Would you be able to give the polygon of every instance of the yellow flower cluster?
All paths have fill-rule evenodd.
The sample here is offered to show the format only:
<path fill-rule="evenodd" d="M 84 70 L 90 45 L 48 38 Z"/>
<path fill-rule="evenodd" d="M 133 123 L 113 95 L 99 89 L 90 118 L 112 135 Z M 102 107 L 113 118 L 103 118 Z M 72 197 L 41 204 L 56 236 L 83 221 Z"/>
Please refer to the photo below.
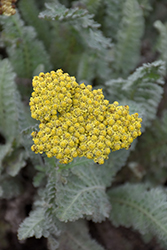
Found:
<path fill-rule="evenodd" d="M 3 14 L 9 16 L 14 15 L 16 13 L 15 6 L 15 2 L 18 0 L 0 0 L 0 12 L 1 16 Z"/>
<path fill-rule="evenodd" d="M 79 85 L 76 81 L 75 77 L 70 77 L 67 73 L 63 73 L 59 68 L 56 72 L 52 71 L 49 73 L 40 73 L 39 76 L 35 76 L 32 83 L 34 91 L 30 100 L 31 117 L 40 121 L 39 132 L 32 132 L 34 144 L 31 148 L 35 153 L 41 153 L 46 152 L 47 157 L 55 157 L 60 160 L 60 163 L 66 164 L 72 161 L 77 156 L 81 157 L 84 156 L 100 164 L 104 164 L 104 159 L 107 159 L 110 152 L 110 150 L 115 151 L 124 148 L 128 149 L 133 140 L 142 133 L 140 131 L 142 118 L 138 118 L 138 114 L 129 115 L 129 106 L 119 106 L 119 102 L 115 102 L 109 105 L 109 101 L 104 99 L 103 93 L 101 89 L 93 90 L 91 85 L 86 85 L 83 83 Z"/>

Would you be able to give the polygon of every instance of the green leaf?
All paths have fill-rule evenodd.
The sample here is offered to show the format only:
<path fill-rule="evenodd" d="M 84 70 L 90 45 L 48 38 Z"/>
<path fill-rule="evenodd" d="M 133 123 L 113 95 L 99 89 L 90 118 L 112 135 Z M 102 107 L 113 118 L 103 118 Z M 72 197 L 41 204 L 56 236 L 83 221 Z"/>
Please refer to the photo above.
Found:
<path fill-rule="evenodd" d="M 115 49 L 115 54 L 114 67 L 116 71 L 117 76 L 118 75 L 122 74 L 123 76 L 128 74 L 130 70 L 133 70 L 136 66 L 139 61 L 140 49 L 140 41 L 144 31 L 144 23 L 143 14 L 137 0 L 126 0 L 124 4 L 123 11 L 123 16 L 120 27 L 117 34 L 117 43 Z"/>
<path fill-rule="evenodd" d="M 101 166 L 96 166 L 87 164 L 81 161 L 82 162 L 78 162 L 77 166 L 71 168 L 71 172 L 67 179 L 67 184 L 64 185 L 58 178 L 57 183 L 57 188 L 56 203 L 57 205 L 56 214 L 60 221 L 66 221 L 64 222 L 76 220 L 85 216 L 94 221 L 100 222 L 106 218 L 109 214 L 111 208 L 106 195 L 105 190 L 108 183 L 108 179 L 104 170 Z"/>
<path fill-rule="evenodd" d="M 82 30 L 84 31 L 80 34 L 85 41 L 85 43 L 92 49 L 101 51 L 99 50 L 103 49 L 107 49 L 112 47 L 111 40 L 110 38 L 106 38 L 100 30 L 92 29 L 88 29 L 90 30 Z M 78 32 L 80 28 L 78 26 Z"/>
<path fill-rule="evenodd" d="M 118 102 L 123 102 L 127 104 L 132 101 L 138 105 L 139 105 L 138 113 L 141 114 L 143 120 L 142 124 L 143 128 L 150 125 L 152 120 L 155 119 L 158 105 L 162 97 L 164 80 L 163 78 L 165 70 L 164 63 L 163 61 L 154 61 L 156 62 L 146 64 L 136 69 L 136 71 L 125 80 L 123 79 L 119 79 L 115 80 L 113 79 L 105 83 L 107 87 L 107 91 L 110 96 L 110 101 L 118 100 Z"/>
<path fill-rule="evenodd" d="M 65 6 L 61 4 L 57 1 L 54 2 L 56 3 L 45 3 L 46 10 L 41 12 L 40 11 L 39 18 L 43 18 L 47 20 L 55 20 L 64 21 L 68 21 L 72 20 L 77 19 L 87 14 L 88 13 L 87 10 L 77 8 L 73 8 L 69 9 L 65 7 Z"/>
<path fill-rule="evenodd" d="M 153 170 L 153 167 L 156 175 L 158 170 L 158 172 L 160 172 L 160 168 L 167 167 L 167 153 L 166 155 L 167 149 L 167 112 L 165 109 L 160 120 L 158 118 L 153 122 L 151 127 L 147 130 L 143 137 L 141 138 L 140 143 L 138 146 L 139 153 L 142 155 L 142 162 L 146 165 L 151 167 L 150 170 Z M 166 176 L 163 173 L 164 177 Z"/>
<path fill-rule="evenodd" d="M 116 40 L 117 33 L 120 27 L 121 20 L 122 16 L 124 0 L 118 0 L 120 1 L 114 0 L 105 0 L 105 7 L 104 24 L 104 30 L 105 34 L 115 40 Z"/>
<path fill-rule="evenodd" d="M 40 165 L 36 165 L 35 168 L 38 172 L 37 173 L 34 177 L 33 180 L 33 184 L 35 187 L 39 187 L 44 181 L 46 177 L 46 171 L 44 163 L 42 166 L 42 164 Z"/>
<path fill-rule="evenodd" d="M 102 2 L 102 0 L 82 0 L 83 7 L 84 6 L 86 6 L 87 10 L 91 13 L 92 13 L 96 14 Z"/>
<path fill-rule="evenodd" d="M 165 61 L 166 65 L 167 68 L 167 49 L 166 51 L 167 45 L 167 23 L 163 24 L 160 20 L 157 20 L 154 24 L 154 26 L 158 31 L 160 35 L 159 36 L 159 37 L 156 48 L 157 48 L 158 52 L 160 52 L 160 58 Z"/>
<path fill-rule="evenodd" d="M 9 59 L 5 59 L 1 61 L 0 62 L 0 119 L 0 130 L 6 140 L 12 141 L 18 134 L 18 115 L 17 104 L 15 99 L 16 87 L 14 80 L 16 76 L 16 75 L 13 71 L 11 65 L 8 60 Z"/>
<path fill-rule="evenodd" d="M 48 237 L 49 233 L 48 228 L 45 227 L 47 223 L 45 220 L 44 213 L 44 209 L 40 207 L 38 207 L 38 208 L 30 213 L 29 217 L 26 218 L 21 224 L 18 230 L 18 236 L 19 240 L 23 240 L 27 238 L 35 236 L 37 238 L 41 238 L 42 236 L 47 237 Z"/>
<path fill-rule="evenodd" d="M 36 32 L 33 27 L 29 26 L 25 26 L 23 21 L 21 20 L 20 16 L 17 11 L 15 15 L 8 17 L 0 17 L 0 21 L 3 27 L 3 41 L 5 42 L 7 53 L 14 69 L 18 76 L 26 78 L 31 78 L 35 69 L 36 69 L 39 64 L 44 64 L 46 72 L 51 69 L 50 60 L 42 42 L 38 40 Z"/>
<path fill-rule="evenodd" d="M 11 177 L 5 174 L 2 174 L 0 177 L 0 182 L 2 191 L 1 196 L 1 198 L 6 199 L 10 199 L 15 198 L 22 194 L 22 193 L 24 190 L 23 186 L 19 178 L 20 177 Z"/>
<path fill-rule="evenodd" d="M 147 236 L 147 238 L 156 237 L 158 242 L 160 243 L 162 247 L 167 247 L 167 210 L 166 191 L 160 188 L 152 188 L 149 190 L 147 190 L 147 186 L 142 184 L 126 184 L 119 187 L 111 189 L 108 193 L 112 206 L 112 210 L 110 214 L 110 219 L 115 226 L 119 226 L 121 225 L 127 227 L 132 227 L 137 230 L 143 235 Z"/>
<path fill-rule="evenodd" d="M 34 131 L 38 131 L 38 128 L 39 124 L 35 124 L 35 120 L 33 119 L 28 119 L 30 118 L 30 111 L 29 113 L 29 117 L 25 116 L 24 115 L 25 120 L 23 121 L 26 121 L 27 127 L 23 126 L 22 127 L 21 133 L 22 137 L 22 143 L 26 151 L 28 157 L 30 157 L 32 162 L 33 162 L 34 166 L 37 165 L 42 164 L 41 155 L 39 154 L 35 154 L 31 149 L 32 144 L 33 146 L 32 136 L 31 138 L 31 133 Z"/>
<path fill-rule="evenodd" d="M 79 63 L 78 67 L 77 78 L 80 81 L 86 80 L 86 81 L 91 82 L 95 76 L 95 66 L 96 66 L 95 64 L 96 60 L 95 56 L 89 54 L 84 52 L 84 53 L 81 54 Z M 85 81 L 83 82 L 85 83 Z"/>
<path fill-rule="evenodd" d="M 4 145 L 0 145 L 0 173 L 2 169 L 2 163 L 4 159 L 6 156 L 11 154 L 12 150 L 12 144 L 13 143 L 9 142 Z"/>
<path fill-rule="evenodd" d="M 59 250 L 69 249 L 76 250 L 80 249 L 81 250 L 104 250 L 104 248 L 98 244 L 95 240 L 91 239 L 88 228 L 85 221 L 82 220 L 78 220 L 80 221 L 69 223 L 67 223 L 66 228 L 66 230 L 62 232 L 60 237 L 59 240 Z"/>
<path fill-rule="evenodd" d="M 148 16 L 149 15 L 149 11 L 150 13 L 153 9 L 153 7 L 151 5 L 151 1 L 149 0 L 138 0 L 139 4 L 143 11 L 144 12 L 144 16 Z"/>
<path fill-rule="evenodd" d="M 11 65 L 8 60 L 9 59 L 5 59 L 1 61 L 0 62 L 0 118 L 1 116 L 0 123 L 0 132 L 4 138 L 5 139 L 5 143 L 0 145 L 0 169 L 2 169 L 2 162 L 5 158 L 7 156 L 11 156 L 11 155 L 13 151 L 14 150 L 20 146 L 21 141 L 20 128 L 22 122 L 22 118 L 24 120 L 23 116 L 21 113 L 22 109 L 22 105 L 23 105 L 20 99 L 20 96 L 16 88 L 16 85 L 14 81 L 16 75 L 13 72 Z M 16 167 L 15 170 L 13 165 L 13 171 L 17 171 L 24 165 L 22 160 L 22 156 L 17 154 L 18 160 L 14 159 L 18 162 L 15 166 Z M 16 170 L 17 166 L 18 170 Z"/>
<path fill-rule="evenodd" d="M 26 165 L 26 161 L 25 161 L 27 157 L 27 155 L 25 151 L 26 150 L 21 149 L 17 149 L 19 150 L 16 150 L 8 157 L 6 161 L 4 161 L 4 164 L 3 164 L 6 169 L 6 170 L 9 175 L 14 177 L 15 176 L 19 173 L 20 169 L 24 167 Z"/>
<path fill-rule="evenodd" d="M 102 166 L 95 165 L 92 160 L 82 158 L 76 160 L 69 164 L 71 168 L 68 170 L 56 170 L 54 163 L 50 164 L 52 169 L 53 170 L 49 170 L 49 175 L 47 187 L 47 207 L 51 207 L 48 209 L 48 213 L 54 213 L 60 221 L 64 221 L 64 222 L 76 220 L 85 216 L 90 219 L 94 221 L 101 221 L 108 217 L 111 208 L 107 198 L 105 190 L 108 185 L 109 187 L 111 182 L 112 176 L 112 172 L 110 168 Z"/>
<path fill-rule="evenodd" d="M 19 4 L 19 9 L 21 13 L 21 14 L 28 25 L 30 25 L 34 27 L 38 35 L 38 38 L 43 41 L 46 47 L 46 49 L 49 49 L 50 41 L 51 41 L 50 36 L 50 27 L 48 23 L 44 20 L 42 20 L 38 18 L 39 10 L 37 6 L 37 2 L 35 0 L 31 0 L 27 1 L 28 0 L 21 0 L 23 1 L 19 1 L 18 6 Z"/>
<path fill-rule="evenodd" d="M 56 0 L 56 5 L 55 3 L 45 4 L 47 10 L 44 11 L 39 14 L 39 18 L 43 18 L 51 20 L 66 21 L 68 21 L 68 25 L 73 26 L 75 30 L 79 33 L 79 36 L 81 36 L 84 43 L 91 48 L 96 49 L 100 51 L 103 48 L 109 48 L 112 46 L 111 43 L 111 39 L 109 38 L 104 37 L 104 36 L 101 31 L 96 29 L 101 25 L 96 22 L 93 20 L 94 15 L 88 13 L 88 11 L 84 9 L 73 8 L 69 9 L 64 6 L 57 1 Z"/>

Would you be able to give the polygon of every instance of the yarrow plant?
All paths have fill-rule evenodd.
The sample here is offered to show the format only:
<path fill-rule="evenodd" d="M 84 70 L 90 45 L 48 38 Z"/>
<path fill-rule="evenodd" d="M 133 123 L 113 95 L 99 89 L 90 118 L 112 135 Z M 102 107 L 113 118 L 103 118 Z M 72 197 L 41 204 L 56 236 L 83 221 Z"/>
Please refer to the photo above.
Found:
<path fill-rule="evenodd" d="M 33 237 L 38 239 L 42 237 L 42 241 L 31 240 L 36 250 L 36 244 L 48 250 L 104 250 L 107 245 L 113 246 L 112 237 L 107 237 L 118 231 L 114 240 L 117 249 L 121 249 L 123 244 L 129 249 L 136 249 L 135 230 L 141 234 L 140 245 L 142 249 L 152 249 L 152 243 L 148 243 L 153 238 L 157 240 L 156 249 L 167 248 L 167 194 L 166 190 L 167 170 L 167 115 L 166 94 L 163 87 L 166 78 L 167 66 L 167 27 L 164 0 L 155 1 L 143 0 L 96 0 L 64 0 L 60 2 L 56 0 L 0 0 L 0 25 L 1 29 L 0 44 L 0 249 L 28 248 L 26 238 Z M 127 227 L 130 241 L 126 239 L 122 242 L 122 227 Z M 162 19 L 156 21 L 162 8 Z M 8 241 L 9 232 L 15 241 Z M 99 236 L 103 246 L 98 244 Z M 106 242 L 106 224 L 108 229 Z M 152 20 L 156 20 L 153 25 Z M 106 222 L 106 217 L 110 223 Z"/>
<path fill-rule="evenodd" d="M 46 154 L 49 158 L 54 156 L 61 161 L 60 163 L 66 164 L 72 161 L 77 156 L 81 157 L 84 156 L 90 159 L 94 159 L 95 163 L 104 164 L 104 159 L 108 159 L 110 150 L 115 151 L 124 148 L 129 149 L 129 147 L 135 138 L 141 135 L 141 130 L 140 132 L 142 118 L 138 118 L 138 113 L 129 116 L 129 109 L 128 105 L 122 106 L 116 101 L 112 104 L 109 104 L 109 101 L 104 99 L 102 89 L 93 90 L 91 85 L 86 85 L 83 83 L 79 85 L 76 81 L 75 77 L 71 77 L 66 73 L 63 74 L 62 70 L 57 70 L 56 72 L 52 71 L 49 73 L 41 73 L 33 78 L 33 87 L 34 91 L 30 100 L 31 117 L 40 121 L 39 130 L 38 132 L 32 132 L 34 144 L 31 148 L 35 153 L 41 153 L 46 152 Z"/>

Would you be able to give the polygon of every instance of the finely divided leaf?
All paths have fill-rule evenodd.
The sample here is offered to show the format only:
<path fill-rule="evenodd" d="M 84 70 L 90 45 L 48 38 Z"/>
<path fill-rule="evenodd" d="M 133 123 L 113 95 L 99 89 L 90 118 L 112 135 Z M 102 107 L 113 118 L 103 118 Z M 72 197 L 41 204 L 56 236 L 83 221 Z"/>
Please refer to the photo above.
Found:
<path fill-rule="evenodd" d="M 147 191 L 147 186 L 142 184 L 126 184 L 119 187 L 111 189 L 108 193 L 112 206 L 112 210 L 110 214 L 110 219 L 115 226 L 121 225 L 127 227 L 132 227 L 135 229 L 139 230 L 140 233 L 148 238 L 155 236 L 161 245 L 166 248 L 167 246 L 167 207 L 166 190 L 159 188 L 153 188 Z"/>
<path fill-rule="evenodd" d="M 59 248 L 57 249 L 62 250 L 66 249 L 71 250 L 79 250 L 77 249 L 84 250 L 104 250 L 104 248 L 98 244 L 95 240 L 91 239 L 88 228 L 85 221 L 79 220 L 80 221 L 68 223 L 66 227 L 66 230 L 63 232 L 62 233 L 59 239 Z"/>
<path fill-rule="evenodd" d="M 23 149 L 20 148 L 22 143 L 22 137 L 20 133 L 22 129 L 27 126 L 25 119 L 25 112 L 23 109 L 23 103 L 21 102 L 21 98 L 19 93 L 16 87 L 15 81 L 14 80 L 16 75 L 13 72 L 10 62 L 6 59 L 0 61 L 0 119 L 0 132 L 4 138 L 4 144 L 0 144 L 0 170 L 2 166 L 2 161 L 4 166 L 7 170 L 10 175 L 15 176 L 24 165 L 25 167 L 25 160 L 27 157 Z"/>
<path fill-rule="evenodd" d="M 107 90 L 110 95 L 110 100 L 112 101 L 117 100 L 125 103 L 131 101 L 139 105 L 139 109 L 137 112 L 142 115 L 143 120 L 142 124 L 143 128 L 150 125 L 150 122 L 155 118 L 157 110 L 158 105 L 161 99 L 163 91 L 163 87 L 162 86 L 164 83 L 163 77 L 165 69 L 163 61 L 154 61 L 156 62 L 146 64 L 136 69 L 136 71 L 125 80 L 123 79 L 111 80 L 105 83 Z"/>
<path fill-rule="evenodd" d="M 15 71 L 19 77 L 30 78 L 32 77 L 33 72 L 38 65 L 43 63 L 46 71 L 50 70 L 51 66 L 48 55 L 46 51 L 42 42 L 38 40 L 36 32 L 32 26 L 25 26 L 23 21 L 21 20 L 20 16 L 17 11 L 16 14 L 10 17 L 0 17 L 0 21 L 3 27 L 3 40 L 4 40 L 9 58 Z"/>
<path fill-rule="evenodd" d="M 77 162 L 77 166 L 73 166 L 69 175 L 67 179 L 67 184 L 61 183 L 61 175 L 57 181 L 57 188 L 56 201 L 57 205 L 56 214 L 60 221 L 71 221 L 76 220 L 85 216 L 94 221 L 99 222 L 105 219 L 109 214 L 111 208 L 106 195 L 105 188 L 109 185 L 111 178 L 110 174 L 108 173 L 107 169 L 103 169 L 103 166 L 93 165 L 90 161 L 82 160 Z"/>
<path fill-rule="evenodd" d="M 6 59 L 0 61 L 0 131 L 1 135 L 4 137 L 4 144 L 0 144 L 0 171 L 2 167 L 2 162 L 7 155 L 10 156 L 14 148 L 17 148 L 20 144 L 20 140 L 21 138 L 19 129 L 20 115 L 20 111 L 22 104 L 19 98 L 19 94 L 16 88 L 16 85 L 14 81 L 15 76 L 16 76 L 12 69 L 10 62 Z M 19 159 L 18 158 L 17 164 L 18 162 L 18 166 L 24 165 L 21 158 L 21 163 Z M 15 172 L 14 168 L 13 169 Z"/>
<path fill-rule="evenodd" d="M 101 221 L 108 217 L 111 208 L 105 191 L 106 187 L 110 186 L 112 177 L 112 173 L 111 169 L 107 167 L 94 164 L 92 161 L 84 158 L 78 158 L 69 164 L 70 169 L 66 170 L 60 170 L 60 171 L 55 168 L 54 163 L 49 164 L 52 169 L 49 174 L 47 188 L 47 192 L 46 201 L 48 209 L 46 213 L 54 213 L 60 221 L 64 221 L 64 222 L 76 220 L 85 216 L 90 219 L 94 221 Z"/>
<path fill-rule="evenodd" d="M 6 140 L 12 141 L 14 137 L 18 134 L 18 114 L 17 105 L 15 100 L 16 86 L 14 80 L 16 76 L 12 69 L 10 62 L 6 59 L 5 59 L 1 61 L 0 62 L 0 131 L 5 137 Z"/>
<path fill-rule="evenodd" d="M 65 6 L 61 4 L 57 1 L 55 2 L 57 3 L 45 3 L 46 10 L 45 10 L 39 14 L 39 18 L 43 18 L 47 20 L 51 20 L 68 21 L 73 20 L 81 17 L 87 14 L 88 13 L 87 10 L 77 8 L 73 8 L 69 9 L 65 7 Z"/>
<path fill-rule="evenodd" d="M 22 194 L 24 190 L 23 185 L 21 182 L 19 177 L 10 177 L 9 175 L 5 174 L 4 174 L 0 176 L 0 182 L 3 193 L 1 194 L 1 198 L 6 199 L 10 199 L 15 198 Z"/>
<path fill-rule="evenodd" d="M 100 6 L 102 2 L 102 0 L 82 0 L 82 2 L 83 6 L 87 6 L 86 7 L 90 13 L 92 13 L 96 14 L 99 9 Z"/>
<path fill-rule="evenodd" d="M 49 23 L 44 20 L 42 20 L 38 18 L 39 10 L 37 6 L 37 2 L 34 0 L 21 0 L 23 1 L 19 1 L 18 6 L 19 4 L 19 9 L 21 13 L 21 14 L 28 25 L 30 25 L 34 27 L 38 35 L 38 38 L 44 42 L 46 49 L 49 49 L 50 41 L 51 43 L 50 34 L 50 27 Z"/>
<path fill-rule="evenodd" d="M 23 240 L 27 238 L 35 236 L 37 238 L 41 238 L 42 236 L 47 237 L 49 236 L 48 228 L 46 228 L 46 224 L 47 224 L 45 220 L 44 213 L 44 209 L 40 207 L 30 213 L 29 217 L 26 218 L 21 224 L 18 230 L 18 236 L 19 240 Z"/>
<path fill-rule="evenodd" d="M 142 125 L 147 126 L 149 126 L 151 121 L 155 118 L 157 110 L 158 105 L 162 97 L 164 80 L 163 78 L 164 72 L 165 70 L 163 61 L 157 61 L 150 64 L 145 64 L 141 67 L 136 70 L 132 75 L 128 77 L 126 86 L 125 84 L 123 88 L 127 94 L 127 98 L 134 101 L 139 104 L 142 105 L 142 108 L 144 112 L 145 113 L 143 118 L 145 124 Z"/>
<path fill-rule="evenodd" d="M 135 68 L 137 64 L 139 59 L 140 47 L 140 41 L 143 34 L 144 28 L 144 23 L 143 14 L 137 0 L 126 0 L 124 4 L 123 11 L 123 18 L 119 29 L 117 35 L 117 42 L 115 50 L 115 57 L 114 66 L 117 73 L 117 75 L 126 75 L 130 72 L 129 71 Z"/>
<path fill-rule="evenodd" d="M 165 24 L 164 24 L 159 20 L 157 20 L 154 24 L 154 26 L 159 32 L 160 33 L 157 45 L 157 49 L 160 54 L 161 59 L 165 61 L 166 65 L 167 68 L 167 48 L 166 50 L 167 46 L 167 23 Z"/>
<path fill-rule="evenodd" d="M 120 27 L 121 20 L 122 16 L 123 6 L 124 0 L 118 0 L 120 1 L 114 0 L 105 0 L 105 9 L 104 22 L 103 27 L 104 25 L 104 31 L 109 37 L 114 38 L 115 41 L 116 39 L 117 33 Z"/>
<path fill-rule="evenodd" d="M 156 175 L 158 170 L 159 174 L 161 170 L 160 168 L 167 167 L 167 116 L 167 111 L 165 110 L 162 115 L 161 119 L 156 119 L 152 124 L 152 125 L 144 136 L 142 137 L 138 146 L 138 149 L 141 156 L 142 154 L 142 161 L 146 166 L 150 166 L 150 168 L 155 174 Z M 164 179 L 166 175 L 167 174 L 163 174 Z"/>

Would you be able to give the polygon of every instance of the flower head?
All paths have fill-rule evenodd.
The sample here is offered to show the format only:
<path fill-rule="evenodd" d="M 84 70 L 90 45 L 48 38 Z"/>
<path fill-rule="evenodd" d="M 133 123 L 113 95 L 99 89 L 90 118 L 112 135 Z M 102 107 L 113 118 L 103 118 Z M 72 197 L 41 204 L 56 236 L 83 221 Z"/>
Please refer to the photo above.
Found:
<path fill-rule="evenodd" d="M 39 76 L 35 76 L 32 83 L 34 91 L 30 100 L 31 116 L 41 122 L 39 126 L 39 133 L 32 133 L 34 144 L 31 148 L 35 153 L 41 153 L 46 152 L 47 157 L 51 157 L 55 156 L 62 163 L 66 164 L 72 161 L 77 156 L 81 157 L 84 156 L 100 164 L 103 164 L 105 159 L 107 159 L 111 149 L 113 152 L 122 148 L 128 149 L 133 140 L 141 134 L 140 128 L 142 119 L 138 117 L 138 113 L 129 115 L 129 106 L 119 106 L 119 103 L 115 101 L 113 104 L 109 104 L 109 101 L 104 99 L 102 89 L 93 90 L 91 85 L 86 85 L 83 83 L 79 85 L 76 81 L 75 77 L 70 77 L 67 73 L 63 73 L 59 68 L 56 72 L 52 71 L 49 73 L 40 73 Z"/>
<path fill-rule="evenodd" d="M 16 13 L 15 6 L 15 2 L 18 0 L 1 0 L 0 3 L 0 14 L 3 14 L 9 16 L 14 15 Z"/>

